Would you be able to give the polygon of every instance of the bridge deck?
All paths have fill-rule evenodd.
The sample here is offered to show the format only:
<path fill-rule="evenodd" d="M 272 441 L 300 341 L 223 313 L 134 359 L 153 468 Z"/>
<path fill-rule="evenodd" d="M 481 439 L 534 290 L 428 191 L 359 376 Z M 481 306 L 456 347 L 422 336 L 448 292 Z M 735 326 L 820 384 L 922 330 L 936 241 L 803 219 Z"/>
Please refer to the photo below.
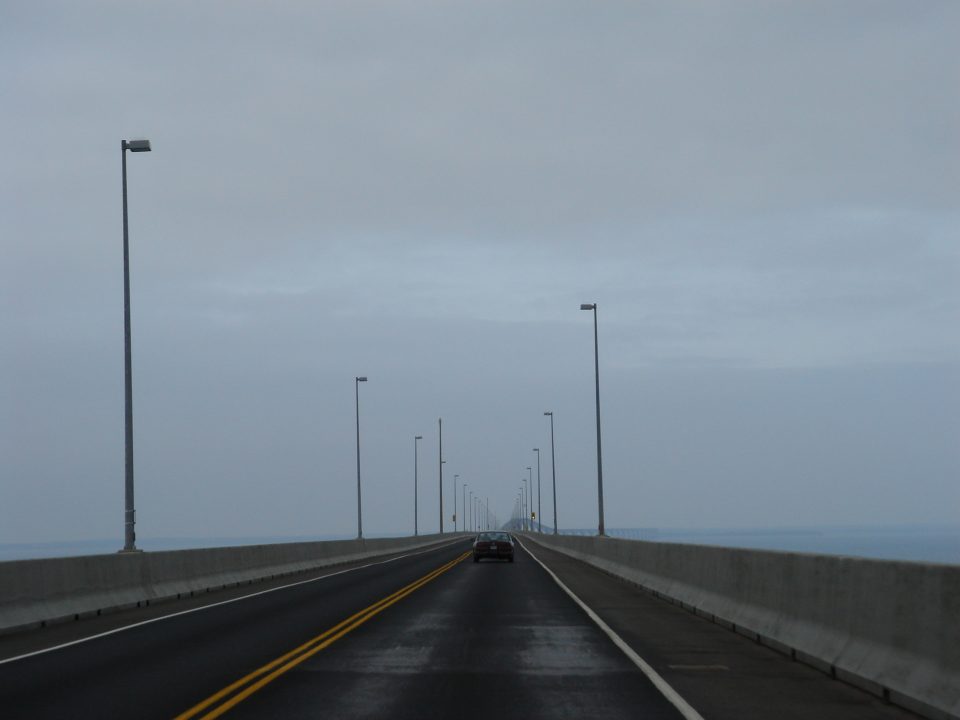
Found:
<path fill-rule="evenodd" d="M 520 551 L 514 564 L 463 561 L 470 544 L 461 540 L 446 547 L 367 566 L 359 565 L 320 572 L 315 582 L 288 579 L 0 638 L 0 704 L 5 718 L 92 717 L 206 717 L 221 711 L 228 717 L 447 718 L 679 718 L 680 713 L 526 552 Z M 913 716 L 753 642 L 556 553 L 529 546 L 705 718 L 907 718 Z M 3 659 L 147 620 L 151 622 L 10 663 Z M 171 617 L 164 616 L 293 582 L 294 586 Z"/>

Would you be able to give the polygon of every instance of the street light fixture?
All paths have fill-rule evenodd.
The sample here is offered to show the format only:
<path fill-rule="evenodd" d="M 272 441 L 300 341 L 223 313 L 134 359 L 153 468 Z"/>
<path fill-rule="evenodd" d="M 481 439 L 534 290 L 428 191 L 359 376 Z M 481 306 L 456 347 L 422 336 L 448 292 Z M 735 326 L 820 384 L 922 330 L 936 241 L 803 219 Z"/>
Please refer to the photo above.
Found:
<path fill-rule="evenodd" d="M 135 542 L 134 466 L 133 443 L 131 327 L 130 296 L 129 250 L 126 152 L 151 152 L 150 140 L 144 139 L 138 140 L 121 140 L 122 158 L 122 203 L 123 237 L 124 305 L 124 349 L 125 389 L 125 515 L 124 546 L 121 552 L 137 552 Z"/>
<path fill-rule="evenodd" d="M 591 304 L 581 304 L 580 310 L 593 310 L 595 337 L 595 372 L 596 406 L 597 452 L 597 466 L 598 500 L 599 516 L 598 535 L 605 536 L 602 472 L 601 430 L 600 411 L 598 342 L 597 303 Z"/>
<path fill-rule="evenodd" d="M 415 489 L 415 536 L 418 536 L 418 441 L 422 440 L 422 436 L 416 435 L 414 439 L 415 441 L 415 483 L 414 485 Z"/>
<path fill-rule="evenodd" d="M 357 500 L 358 522 L 358 539 L 362 539 L 362 515 L 361 492 L 360 455 L 359 395 L 359 383 L 368 381 L 366 376 L 355 376 L 355 382 L 356 416 L 356 438 L 357 460 Z"/>
<path fill-rule="evenodd" d="M 555 462 L 554 439 L 554 428 L 553 411 L 547 411 L 543 414 L 550 417 L 551 435 L 551 464 L 553 483 L 553 501 L 554 511 L 553 534 L 558 534 L 556 496 L 556 483 Z"/>

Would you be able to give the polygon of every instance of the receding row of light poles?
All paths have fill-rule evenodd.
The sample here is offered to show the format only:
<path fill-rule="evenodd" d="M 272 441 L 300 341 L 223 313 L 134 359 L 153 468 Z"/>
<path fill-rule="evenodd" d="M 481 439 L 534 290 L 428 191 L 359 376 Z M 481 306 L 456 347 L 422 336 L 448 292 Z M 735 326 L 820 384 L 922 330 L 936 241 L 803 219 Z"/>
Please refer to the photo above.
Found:
<path fill-rule="evenodd" d="M 125 435 L 125 487 L 124 546 L 121 552 L 136 552 L 134 485 L 131 324 L 127 179 L 127 152 L 150 152 L 152 148 L 149 139 L 121 140 L 124 298 Z M 594 323 L 597 456 L 598 516 L 598 535 L 605 535 L 602 472 L 597 303 L 585 303 L 580 306 L 581 310 L 593 311 Z M 359 384 L 368 380 L 366 376 L 355 376 L 357 467 L 357 492 L 358 538 L 362 538 L 362 508 L 360 454 Z M 443 480 L 442 417 L 438 421 L 439 452 L 439 528 L 443 534 Z M 532 466 L 527 466 L 528 478 L 523 479 L 527 493 L 521 492 L 521 509 L 525 526 L 532 504 Z M 556 484 L 553 411 L 543 413 L 551 419 L 551 463 L 553 479 L 554 535 L 557 531 Z M 423 437 L 419 435 L 414 437 L 415 454 L 414 531 L 418 534 L 418 442 Z M 537 509 L 538 531 L 542 532 L 540 453 L 539 448 L 533 448 L 537 455 Z M 475 518 L 474 498 L 471 490 L 471 525 L 478 528 L 481 524 L 478 510 Z M 457 530 L 456 504 L 456 485 L 459 475 L 454 475 L 454 529 Z M 526 513 L 523 507 L 526 494 L 530 495 Z M 489 527 L 489 505 L 487 501 L 485 518 Z M 466 530 L 466 507 L 464 507 L 463 523 Z M 466 493 L 467 483 L 462 489 Z"/>
<path fill-rule="evenodd" d="M 594 316 L 595 384 L 597 448 L 598 527 L 598 535 L 605 535 L 602 471 L 602 449 L 600 408 L 597 303 L 581 304 L 580 309 L 592 311 Z M 532 530 L 533 488 L 532 466 L 527 466 L 528 478 L 522 478 L 520 505 L 523 527 Z M 556 486 L 554 411 L 544 411 L 544 415 L 550 418 L 552 488 L 553 502 L 553 533 L 558 534 Z M 356 380 L 357 424 L 357 486 L 358 508 L 358 538 L 362 538 L 361 492 L 360 479 L 359 383 L 368 381 L 366 377 L 358 376 Z M 536 509 L 537 531 L 542 533 L 542 506 L 541 451 L 538 446 L 531 450 L 537 454 L 537 498 Z M 444 463 L 442 451 L 442 417 L 438 421 L 439 459 L 440 534 L 443 534 L 443 467 Z M 418 434 L 414 439 L 415 453 L 414 531 L 418 535 L 418 455 L 417 442 L 423 438 Z M 132 440 L 128 435 L 128 511 L 132 516 Z M 460 474 L 454 474 L 454 533 L 458 530 L 456 508 L 457 484 Z M 471 529 L 479 529 L 481 525 L 479 519 L 475 522 L 473 503 L 475 499 L 471 490 Z M 126 251 L 126 223 L 125 164 L 124 160 L 124 234 Z M 463 527 L 466 531 L 466 504 L 462 518 Z M 466 494 L 468 485 L 463 483 L 464 503 L 468 500 Z M 489 517 L 489 505 L 487 504 L 485 516 Z M 128 399 L 128 414 L 130 406 Z"/>
<path fill-rule="evenodd" d="M 360 445 L 359 384 L 369 381 L 366 376 L 355 376 L 356 439 L 357 497 L 358 530 L 357 535 L 358 539 L 363 539 L 362 526 L 362 511 Z M 485 515 L 481 517 L 481 505 L 478 498 L 473 498 L 471 493 L 471 530 L 489 526 L 489 505 L 487 500 Z M 439 455 L 440 529 L 440 534 L 444 533 L 443 518 L 443 466 L 446 462 L 442 456 L 442 417 L 438 421 Z M 418 535 L 418 441 L 422 440 L 423 436 L 417 434 L 414 438 L 415 451 L 414 476 L 414 536 Z M 454 533 L 458 531 L 456 510 L 457 502 L 457 482 L 460 476 L 455 473 L 454 478 L 454 511 L 453 515 Z M 466 522 L 466 508 L 462 520 Z M 475 499 L 478 506 L 472 506 Z M 468 484 L 464 483 L 464 493 Z"/>

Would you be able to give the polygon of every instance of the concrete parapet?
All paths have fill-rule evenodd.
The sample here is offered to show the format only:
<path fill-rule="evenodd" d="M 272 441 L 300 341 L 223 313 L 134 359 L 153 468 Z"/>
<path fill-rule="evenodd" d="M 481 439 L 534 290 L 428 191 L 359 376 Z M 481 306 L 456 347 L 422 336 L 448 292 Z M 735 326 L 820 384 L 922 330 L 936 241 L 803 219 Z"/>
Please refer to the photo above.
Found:
<path fill-rule="evenodd" d="M 74 619 L 113 610 L 206 592 L 212 590 L 433 545 L 456 537 L 448 534 L 415 537 L 291 543 L 170 551 L 128 553 L 0 562 L 0 633 Z"/>
<path fill-rule="evenodd" d="M 685 606 L 873 692 L 893 702 L 933 718 L 960 718 L 960 566 L 640 541 L 598 537 L 528 535 L 530 539 L 581 560 Z"/>

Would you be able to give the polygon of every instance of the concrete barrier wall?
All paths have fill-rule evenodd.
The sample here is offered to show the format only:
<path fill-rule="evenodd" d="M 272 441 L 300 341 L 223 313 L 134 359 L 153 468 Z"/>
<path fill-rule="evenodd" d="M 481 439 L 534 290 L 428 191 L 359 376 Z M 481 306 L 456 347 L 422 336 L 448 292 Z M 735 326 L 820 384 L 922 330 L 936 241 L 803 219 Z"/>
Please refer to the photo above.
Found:
<path fill-rule="evenodd" d="M 0 562 L 0 633 L 52 623 L 225 587 L 428 546 L 454 539 L 453 534 L 398 538 L 292 543 L 171 551 L 86 556 Z"/>
<path fill-rule="evenodd" d="M 960 566 L 638 541 L 595 537 L 555 536 L 527 536 L 536 541 L 673 600 L 855 684 L 932 718 L 960 718 Z"/>

